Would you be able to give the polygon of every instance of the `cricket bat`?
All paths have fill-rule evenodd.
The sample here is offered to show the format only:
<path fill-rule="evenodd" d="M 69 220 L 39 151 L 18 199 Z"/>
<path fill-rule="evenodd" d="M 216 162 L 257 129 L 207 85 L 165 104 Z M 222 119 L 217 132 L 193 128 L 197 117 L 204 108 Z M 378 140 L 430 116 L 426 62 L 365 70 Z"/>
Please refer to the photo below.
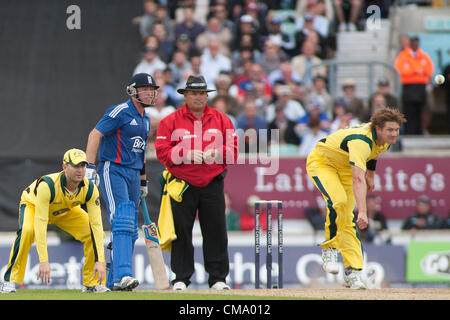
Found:
<path fill-rule="evenodd" d="M 144 224 L 142 227 L 143 232 L 145 236 L 145 242 L 150 263 L 154 279 L 156 289 L 161 290 L 168 289 L 170 288 L 163 257 L 158 238 L 157 229 L 156 224 L 151 221 L 149 215 L 145 199 L 141 199 L 141 208 L 143 213 L 144 219 Z"/>

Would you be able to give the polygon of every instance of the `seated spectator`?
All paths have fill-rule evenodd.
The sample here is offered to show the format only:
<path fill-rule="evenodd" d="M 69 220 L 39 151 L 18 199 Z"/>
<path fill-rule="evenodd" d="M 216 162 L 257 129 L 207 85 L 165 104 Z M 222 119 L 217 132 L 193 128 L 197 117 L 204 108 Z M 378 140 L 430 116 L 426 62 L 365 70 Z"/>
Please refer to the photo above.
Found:
<path fill-rule="evenodd" d="M 275 87 L 276 99 L 274 103 L 267 106 L 265 112 L 265 119 L 267 123 L 272 122 L 275 118 L 275 111 L 277 108 L 283 110 L 284 113 L 287 120 L 297 123 L 298 120 L 306 114 L 306 113 L 303 107 L 299 102 L 292 99 L 292 91 L 288 85 L 279 85 Z"/>
<path fill-rule="evenodd" d="M 321 99 L 323 102 L 323 107 L 324 111 L 330 119 L 332 119 L 333 99 L 327 90 L 327 79 L 319 74 L 318 76 L 314 77 L 313 81 L 313 85 L 310 91 L 306 93 L 305 100 L 306 104 L 315 99 Z"/>
<path fill-rule="evenodd" d="M 217 91 L 211 92 L 208 96 L 209 100 L 213 99 L 217 97 L 220 97 L 225 100 L 226 105 L 227 109 L 227 113 L 236 117 L 240 111 L 240 107 L 238 102 L 236 98 L 237 94 L 237 87 L 233 84 L 230 76 L 226 74 L 222 73 L 215 79 L 215 86 Z"/>
<path fill-rule="evenodd" d="M 362 240 L 367 243 L 372 243 L 382 230 L 387 230 L 387 221 L 385 216 L 380 210 L 380 204 L 378 199 L 376 195 L 368 194 L 366 200 L 367 215 L 369 223 L 367 228 L 363 230 L 359 230 Z"/>
<path fill-rule="evenodd" d="M 277 138 L 272 136 L 272 129 L 279 130 L 278 135 L 278 140 L 279 138 L 278 145 L 291 145 L 300 146 L 300 140 L 295 131 L 296 121 L 294 121 L 287 119 L 284 108 L 281 106 L 277 106 L 275 110 L 275 116 L 273 120 L 268 124 L 268 136 L 267 141 L 271 144 L 277 141 L 271 141 Z"/>
<path fill-rule="evenodd" d="M 189 38 L 191 42 L 191 47 L 195 47 L 195 42 L 198 35 L 204 32 L 205 28 L 202 24 L 196 21 L 194 17 L 194 6 L 186 6 L 182 8 L 183 14 L 183 20 L 175 24 L 175 37 L 177 38 L 182 34 L 186 34 Z"/>
<path fill-rule="evenodd" d="M 305 14 L 296 18 L 296 29 L 299 30 L 303 29 L 303 28 L 316 30 L 321 36 L 326 38 L 328 36 L 329 28 L 329 22 L 327 18 L 321 15 L 317 14 L 316 4 L 317 3 L 311 0 L 307 2 Z"/>
<path fill-rule="evenodd" d="M 244 103 L 243 111 L 237 118 L 237 129 L 242 129 L 238 131 L 239 139 L 244 142 L 245 153 L 254 152 L 258 152 L 259 148 L 259 135 L 261 129 L 267 129 L 267 125 L 262 115 L 258 114 L 258 109 L 253 99 L 247 99 Z"/>
<path fill-rule="evenodd" d="M 235 25 L 235 30 L 233 33 L 232 50 L 235 51 L 241 47 L 241 43 L 242 37 L 246 35 L 250 37 L 251 43 L 251 48 L 261 51 L 261 37 L 256 28 L 254 19 L 248 15 L 244 15 L 239 18 L 239 23 Z"/>
<path fill-rule="evenodd" d="M 349 112 L 344 101 L 337 99 L 334 103 L 333 109 L 332 124 L 331 122 L 330 132 L 334 132 L 340 129 L 347 127 L 351 127 L 360 124 L 360 121 L 354 118 L 353 114 Z"/>
<path fill-rule="evenodd" d="M 322 108 L 323 103 L 319 98 L 310 102 L 307 106 L 306 114 L 298 120 L 296 127 L 296 131 L 300 138 L 303 136 L 303 131 L 307 130 L 310 117 L 317 118 L 319 121 L 320 129 L 326 132 L 329 132 L 331 125 L 330 119 L 327 116 L 323 111 L 323 106 Z"/>
<path fill-rule="evenodd" d="M 173 54 L 174 48 L 174 41 L 169 39 L 167 35 L 166 30 L 163 23 L 159 21 L 157 21 L 153 24 L 152 31 L 153 35 L 157 37 L 159 42 L 158 49 L 159 56 L 166 64 L 171 61 L 170 60 Z"/>
<path fill-rule="evenodd" d="M 321 15 L 327 18 L 327 19 L 330 25 L 334 20 L 335 18 L 334 12 L 334 8 L 332 0 L 317 0 L 314 8 L 317 15 Z M 307 0 L 301 0 L 303 1 L 298 1 L 297 0 L 295 9 L 296 11 L 296 17 L 304 16 L 306 12 L 308 4 L 311 2 Z"/>
<path fill-rule="evenodd" d="M 162 4 L 159 4 L 156 11 L 156 21 L 159 21 L 164 27 L 166 35 L 168 40 L 174 42 L 175 40 L 175 33 L 174 24 L 173 20 L 169 17 L 168 12 L 168 10 L 166 6 Z"/>
<path fill-rule="evenodd" d="M 221 3 L 216 1 L 215 5 L 210 8 L 210 16 L 214 16 L 215 17 L 219 20 L 221 28 L 227 28 L 231 31 L 234 31 L 234 22 L 228 18 L 228 12 L 227 7 L 225 4 L 225 2 Z"/>
<path fill-rule="evenodd" d="M 189 57 L 194 54 L 198 55 L 198 50 L 195 48 L 195 44 L 191 42 L 190 37 L 186 34 L 181 34 L 176 37 L 174 51 L 180 51 L 184 53 L 185 55 Z"/>
<path fill-rule="evenodd" d="M 246 42 L 248 44 L 244 44 L 237 50 L 233 51 L 231 56 L 232 62 L 232 70 L 236 77 L 238 77 L 245 73 L 245 66 L 244 66 L 247 62 L 254 63 L 258 62 L 261 53 L 253 49 L 251 46 L 250 36 L 247 35 L 242 37 L 242 42 Z"/>
<path fill-rule="evenodd" d="M 402 230 L 417 230 L 434 229 L 438 229 L 442 226 L 442 221 L 440 217 L 432 213 L 431 209 L 431 205 L 430 201 L 428 197 L 422 194 L 416 201 L 415 212 L 407 218 L 404 222 L 402 226 Z"/>
<path fill-rule="evenodd" d="M 178 8 L 175 9 L 174 15 L 174 19 L 176 23 L 178 23 L 184 21 L 186 12 L 186 11 L 183 9 L 187 7 L 192 8 L 192 15 L 194 20 L 203 25 L 207 24 L 206 23 L 206 19 L 208 11 L 205 7 L 206 6 L 198 5 L 196 0 L 183 0 L 173 1 L 175 0 L 169 1 L 165 0 L 163 1 L 172 2 L 178 2 Z"/>
<path fill-rule="evenodd" d="M 270 40 L 278 44 L 283 52 L 291 59 L 296 53 L 295 49 L 296 47 L 295 37 L 292 35 L 281 31 L 281 20 L 277 18 L 272 18 L 266 23 L 268 32 L 268 34 L 265 38 L 265 40 Z"/>
<path fill-rule="evenodd" d="M 255 227 L 255 203 L 262 199 L 256 195 L 252 195 L 247 198 L 246 205 L 246 210 L 241 213 L 239 221 L 241 231 L 253 231 Z M 265 231 L 267 230 L 266 210 L 262 210 L 265 211 L 260 214 L 260 221 L 259 221 L 261 229 Z"/>
<path fill-rule="evenodd" d="M 261 66 L 264 74 L 269 75 L 274 71 L 279 69 L 280 63 L 288 60 L 288 56 L 281 50 L 279 45 L 275 42 L 271 40 L 265 40 L 263 52 L 260 57 L 258 62 Z"/>
<path fill-rule="evenodd" d="M 371 106 L 371 108 L 366 116 L 366 120 L 363 122 L 368 122 L 370 118 L 371 115 L 378 109 L 387 106 L 385 96 L 381 93 L 374 93 L 376 94 L 372 95 L 370 102 Z"/>
<path fill-rule="evenodd" d="M 288 85 L 297 84 L 295 85 L 301 84 L 301 77 L 297 73 L 293 71 L 292 66 L 290 61 L 284 61 L 282 62 L 281 62 L 278 69 L 271 72 L 268 76 L 269 81 L 272 87 L 276 85 Z"/>
<path fill-rule="evenodd" d="M 373 95 L 369 98 L 369 102 L 368 104 L 369 110 L 372 110 L 372 97 L 377 93 L 381 93 L 384 97 L 386 102 L 386 106 L 390 107 L 391 108 L 399 108 L 399 103 L 397 97 L 393 94 L 391 93 L 390 88 L 390 83 L 388 79 L 384 77 L 378 80 L 378 88 L 376 92 L 372 94 Z"/>
<path fill-rule="evenodd" d="M 175 51 L 172 59 L 168 66 L 172 73 L 172 78 L 173 82 L 177 83 L 181 81 L 182 76 L 186 70 L 192 70 L 191 63 L 187 60 L 187 56 L 181 51 Z"/>
<path fill-rule="evenodd" d="M 216 97 L 212 99 L 210 104 L 212 108 L 213 108 L 227 115 L 228 117 L 231 121 L 235 129 L 236 127 L 237 129 L 237 121 L 235 117 L 231 114 L 228 111 L 228 107 L 226 98 L 222 96 L 216 96 Z"/>
<path fill-rule="evenodd" d="M 154 47 L 146 46 L 144 49 L 143 57 L 139 64 L 136 67 L 132 75 L 139 73 L 145 73 L 153 75 L 156 70 L 163 70 L 166 68 L 166 64 L 162 61 L 158 55 L 158 48 Z"/>
<path fill-rule="evenodd" d="M 269 82 L 266 75 L 264 74 L 260 65 L 256 63 L 252 63 L 245 71 L 247 72 L 241 76 L 235 79 L 235 83 L 238 88 L 238 100 L 241 104 L 245 99 L 247 93 L 254 91 L 257 84 L 258 83 L 264 84 L 263 93 L 267 101 L 271 101 L 272 97 L 272 90 Z"/>
<path fill-rule="evenodd" d="M 321 127 L 321 122 L 318 115 L 314 115 L 309 117 L 306 129 L 301 131 L 301 141 L 299 153 L 300 157 L 306 158 L 309 154 L 314 148 L 317 142 L 328 135 L 328 131 L 324 131 Z"/>
<path fill-rule="evenodd" d="M 313 68 L 313 66 L 318 65 L 323 61 L 315 55 L 316 48 L 314 43 L 310 41 L 305 41 L 303 44 L 301 54 L 296 56 L 292 60 L 292 66 L 293 70 L 299 74 L 302 78 L 302 83 L 307 87 L 311 88 L 312 86 L 313 78 L 319 75 L 326 77 L 327 75 L 327 69 L 323 64 L 322 66 Z"/>
<path fill-rule="evenodd" d="M 137 20 L 136 20 L 139 25 L 139 30 L 141 38 L 141 39 L 145 39 L 151 35 L 152 28 L 153 24 L 156 20 L 156 13 L 158 5 L 157 0 L 143 0 L 143 6 L 144 14 Z"/>
<path fill-rule="evenodd" d="M 227 230 L 230 231 L 239 231 L 240 229 L 239 219 L 240 217 L 237 211 L 233 210 L 232 206 L 232 202 L 230 197 L 228 193 L 226 192 L 224 193 L 225 203 L 225 213 Z"/>
<path fill-rule="evenodd" d="M 305 27 L 299 31 L 295 36 L 296 46 L 295 50 L 298 52 L 302 49 L 303 43 L 309 41 L 313 43 L 315 48 L 314 55 L 323 60 L 328 58 L 332 57 L 331 50 L 326 39 L 321 36 L 316 30 L 306 28 L 310 26 L 307 23 Z"/>
<path fill-rule="evenodd" d="M 362 0 L 333 0 L 335 9 L 336 17 L 338 24 L 338 32 L 357 31 L 357 25 L 359 17 L 361 12 Z M 348 19 L 346 19 L 345 11 L 349 11 Z"/>
<path fill-rule="evenodd" d="M 167 67 L 164 71 L 156 70 L 154 74 L 154 78 L 156 83 L 160 86 L 159 92 L 164 93 L 166 97 L 166 104 L 176 107 L 180 102 L 184 100 L 184 97 L 177 93 L 176 90 L 177 89 L 176 85 L 173 81 L 172 76 L 172 71 Z"/>
<path fill-rule="evenodd" d="M 219 53 L 220 53 L 228 57 L 231 55 L 230 46 L 232 38 L 231 30 L 227 28 L 221 27 L 219 18 L 214 17 L 209 17 L 206 30 L 197 36 L 196 43 L 196 48 L 202 52 L 208 47 L 209 43 L 211 39 L 217 40 L 219 47 Z"/>
<path fill-rule="evenodd" d="M 214 39 L 210 39 L 208 44 L 208 48 L 204 50 L 201 56 L 201 63 L 200 70 L 203 75 L 208 83 L 214 83 L 214 79 L 219 75 L 221 71 L 227 72 L 231 71 L 231 59 L 224 55 L 220 53 L 220 42 Z"/>
<path fill-rule="evenodd" d="M 360 122 L 364 122 L 367 117 L 367 111 L 365 106 L 363 100 L 355 96 L 356 90 L 356 84 L 353 78 L 347 78 L 343 80 L 342 89 L 345 95 L 341 98 L 345 103 L 349 112 L 351 112 Z"/>

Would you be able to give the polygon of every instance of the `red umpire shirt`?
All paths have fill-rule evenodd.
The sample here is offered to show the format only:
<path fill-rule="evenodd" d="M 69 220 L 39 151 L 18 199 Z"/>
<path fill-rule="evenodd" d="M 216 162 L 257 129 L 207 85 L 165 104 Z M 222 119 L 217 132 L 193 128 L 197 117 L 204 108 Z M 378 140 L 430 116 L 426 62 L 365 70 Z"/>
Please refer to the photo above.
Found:
<path fill-rule="evenodd" d="M 205 187 L 217 176 L 225 170 L 228 164 L 235 163 L 238 155 L 238 138 L 233 125 L 229 118 L 224 114 L 219 111 L 206 105 L 202 118 L 198 119 L 189 111 L 186 105 L 161 120 L 158 126 L 155 144 L 158 160 L 165 165 L 167 169 L 172 175 L 185 181 L 192 185 L 199 187 Z M 202 150 L 204 152 L 212 148 L 221 150 L 220 158 L 214 162 L 207 162 L 195 163 L 186 159 L 187 153 L 191 150 Z"/>

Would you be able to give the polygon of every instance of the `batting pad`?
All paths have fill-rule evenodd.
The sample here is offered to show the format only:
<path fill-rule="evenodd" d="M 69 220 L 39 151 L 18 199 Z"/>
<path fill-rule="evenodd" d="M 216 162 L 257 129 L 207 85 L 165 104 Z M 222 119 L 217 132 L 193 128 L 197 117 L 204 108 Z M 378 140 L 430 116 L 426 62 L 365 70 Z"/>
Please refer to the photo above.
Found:
<path fill-rule="evenodd" d="M 116 210 L 112 224 L 112 231 L 113 235 L 112 239 L 113 247 L 113 282 L 118 282 L 125 276 L 132 276 L 132 265 L 133 243 L 135 236 L 136 227 L 135 224 L 135 213 L 136 209 L 134 203 L 130 201 L 126 201 L 119 204 Z"/>

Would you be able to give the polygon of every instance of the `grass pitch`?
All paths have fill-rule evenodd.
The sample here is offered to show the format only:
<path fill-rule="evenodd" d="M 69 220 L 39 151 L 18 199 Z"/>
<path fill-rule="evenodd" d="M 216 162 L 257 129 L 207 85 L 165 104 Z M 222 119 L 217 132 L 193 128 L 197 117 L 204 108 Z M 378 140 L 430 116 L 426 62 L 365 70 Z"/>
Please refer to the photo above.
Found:
<path fill-rule="evenodd" d="M 105 293 L 84 293 L 79 290 L 51 289 L 18 289 L 16 293 L 6 294 L 0 294 L 0 300 L 277 300 L 296 299 L 292 297 L 279 296 L 230 294 L 209 293 L 209 290 L 202 290 L 202 293 L 164 291 L 140 290 L 129 292 L 119 292 L 117 291 Z"/>

